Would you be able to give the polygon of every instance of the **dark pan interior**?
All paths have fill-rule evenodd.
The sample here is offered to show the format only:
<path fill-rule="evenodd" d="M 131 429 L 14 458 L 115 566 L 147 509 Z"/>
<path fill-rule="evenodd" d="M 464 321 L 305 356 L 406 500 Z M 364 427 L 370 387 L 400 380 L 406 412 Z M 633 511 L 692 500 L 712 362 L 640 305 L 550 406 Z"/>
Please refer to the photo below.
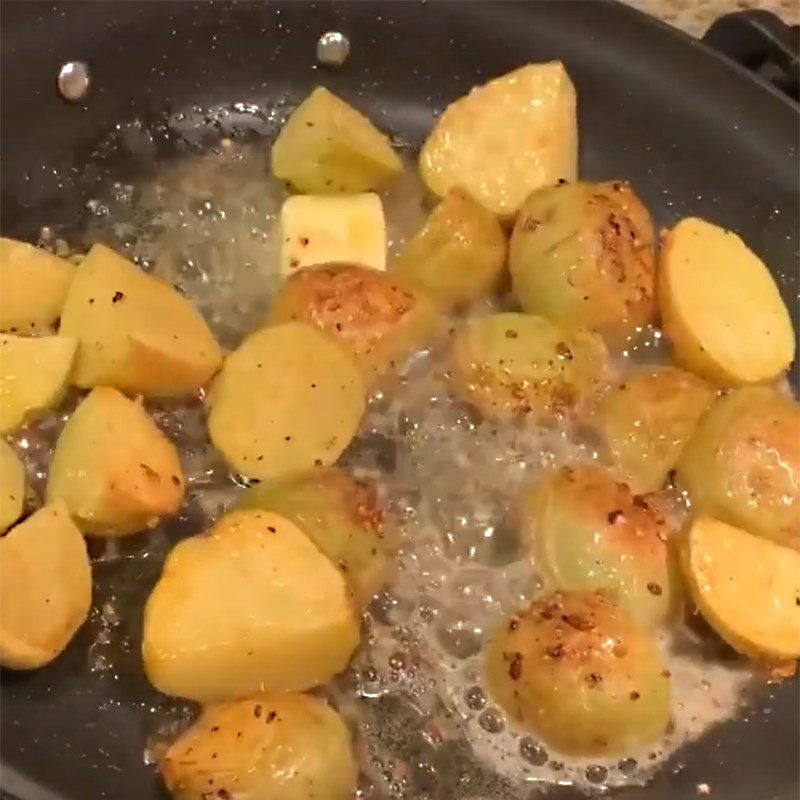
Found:
<path fill-rule="evenodd" d="M 476 83 L 529 61 L 563 59 L 579 92 L 582 175 L 588 178 L 630 178 L 662 226 L 685 214 L 698 214 L 737 230 L 773 268 L 797 319 L 798 273 L 798 112 L 795 106 L 694 41 L 623 6 L 602 2 L 456 3 L 308 3 L 73 2 L 2 2 L 2 144 L 2 234 L 32 238 L 42 224 L 71 223 L 99 179 L 145 168 L 153 148 L 167 155 L 182 150 L 181 140 L 165 121 L 171 112 L 194 106 L 299 99 L 316 83 L 324 83 L 369 113 L 380 126 L 419 144 L 439 109 Z M 88 637 L 81 635 L 51 667 L 28 674 L 3 674 L 1 748 L 3 789 L 21 800 L 145 800 L 159 795 L 152 772 L 142 761 L 149 706 L 158 701 L 138 671 L 135 632 L 131 668 L 115 681 L 86 671 Z M 709 783 L 713 797 L 735 800 L 787 800 L 798 796 L 799 700 L 797 681 L 761 691 L 746 714 L 748 722 L 723 725 L 680 753 L 647 789 L 621 792 L 627 799 L 675 800 L 697 797 L 697 783 Z M 70 105 L 56 98 L 55 79 L 60 64 L 74 58 L 88 61 L 94 84 L 86 104 Z M 342 30 L 352 38 L 353 52 L 343 71 L 331 73 L 314 67 L 315 40 L 325 30 Z M 146 137 L 119 136 L 98 153 L 117 124 L 135 119 L 158 133 L 156 146 Z M 159 565 L 143 569 L 140 591 L 144 598 Z"/>

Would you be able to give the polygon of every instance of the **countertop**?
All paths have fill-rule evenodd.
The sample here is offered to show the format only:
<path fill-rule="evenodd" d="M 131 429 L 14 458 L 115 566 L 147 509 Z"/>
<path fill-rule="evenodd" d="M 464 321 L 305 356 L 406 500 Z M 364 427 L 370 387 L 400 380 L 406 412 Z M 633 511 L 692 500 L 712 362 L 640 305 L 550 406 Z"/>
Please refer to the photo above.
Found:
<path fill-rule="evenodd" d="M 713 20 L 722 15 L 734 11 L 755 8 L 772 11 L 789 24 L 794 25 L 800 23 L 800 2 L 796 0 L 626 0 L 629 4 L 647 12 L 695 36 L 702 36 Z"/>

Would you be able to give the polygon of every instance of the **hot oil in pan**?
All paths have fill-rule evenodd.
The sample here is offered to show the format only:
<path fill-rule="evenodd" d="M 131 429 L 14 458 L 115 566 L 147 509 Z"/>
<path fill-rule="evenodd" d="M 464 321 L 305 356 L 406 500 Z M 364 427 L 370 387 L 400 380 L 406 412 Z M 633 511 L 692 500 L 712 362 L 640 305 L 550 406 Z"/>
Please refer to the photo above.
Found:
<path fill-rule="evenodd" d="M 484 690 L 481 649 L 495 625 L 542 590 L 535 568 L 524 553 L 507 514 L 521 486 L 545 468 L 594 460 L 598 453 L 578 429 L 513 428 L 481 421 L 467 405 L 451 396 L 440 352 L 420 353 L 374 395 L 359 435 L 344 456 L 345 466 L 377 482 L 389 509 L 389 522 L 399 533 L 399 550 L 388 587 L 370 606 L 364 643 L 348 672 L 337 680 L 329 693 L 352 722 L 364 771 L 360 797 L 426 800 L 469 798 L 518 799 L 542 784 L 576 784 L 586 788 L 642 783 L 682 744 L 735 712 L 748 676 L 733 661 L 726 663 L 686 630 L 662 641 L 672 675 L 674 720 L 666 737 L 657 747 L 610 760 L 567 760 L 511 725 Z M 213 148 L 169 167 L 153 180 L 131 184 L 117 183 L 91 204 L 86 239 L 113 245 L 193 298 L 224 345 L 233 348 L 264 315 L 277 282 L 276 218 L 285 193 L 268 175 L 267 143 L 247 144 L 219 138 Z M 176 538 L 197 533 L 234 504 L 247 481 L 231 474 L 207 444 L 200 402 L 154 408 L 158 421 L 180 445 L 189 485 L 186 508 L 179 521 L 97 555 L 98 587 L 92 622 L 97 635 L 86 659 L 97 677 L 140 669 L 138 632 L 144 597 L 140 586 L 153 581 L 164 556 Z M 409 157 L 409 172 L 383 195 L 394 255 L 426 217 L 424 195 Z M 141 709 L 151 734 L 145 758 L 152 761 L 166 740 L 190 717 L 187 704 L 159 699 Z M 646 330 L 627 350 L 627 361 L 658 361 L 664 356 L 658 333 Z M 260 136 L 272 135 L 282 115 L 237 109 L 238 117 Z M 60 423 L 29 436 L 29 456 L 41 466 Z M 674 513 L 681 513 L 680 497 L 674 497 Z"/>

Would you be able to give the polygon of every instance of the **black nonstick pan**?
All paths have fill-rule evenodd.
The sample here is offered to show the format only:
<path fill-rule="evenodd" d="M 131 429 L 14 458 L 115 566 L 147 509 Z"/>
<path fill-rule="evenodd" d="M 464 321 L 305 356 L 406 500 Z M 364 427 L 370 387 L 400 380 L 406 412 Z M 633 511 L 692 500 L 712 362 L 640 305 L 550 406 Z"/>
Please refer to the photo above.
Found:
<path fill-rule="evenodd" d="M 798 107 L 790 97 L 698 42 L 623 5 L 604 2 L 404 2 L 376 3 L 10 2 L 2 3 L 2 153 L 2 234 L 35 240 L 41 225 L 79 226 L 86 201 L 101 182 L 134 175 L 204 144 L 204 132 L 179 130 L 176 112 L 242 102 L 266 106 L 300 99 L 320 81 L 370 114 L 376 123 L 414 145 L 422 142 L 438 111 L 475 84 L 530 61 L 563 60 L 576 85 L 579 98 L 582 176 L 590 178 L 626 178 L 632 181 L 661 226 L 689 213 L 715 220 L 739 232 L 774 270 L 797 322 L 799 229 L 798 168 Z M 0 748 L 2 796 L 19 800 L 143 800 L 162 796 L 154 770 L 143 761 L 150 709 L 160 701 L 137 670 L 138 630 L 131 629 L 131 668 L 114 682 L 87 671 L 88 634 L 79 635 L 62 657 L 40 672 L 2 675 Z M 789 800 L 797 797 L 800 744 L 800 697 L 797 680 L 759 689 L 741 719 L 713 729 L 699 741 L 681 750 L 647 787 L 620 791 L 627 800 L 687 800 L 708 789 L 719 800 Z M 91 76 L 90 92 L 80 102 L 66 103 L 55 91 L 60 65 L 72 60 L 87 62 Z M 321 33 L 333 30 L 348 34 L 353 50 L 343 69 L 331 72 L 315 64 L 315 46 Z M 798 68 L 779 46 L 784 87 L 792 88 L 791 70 Z M 138 594 L 143 601 L 159 567 L 143 569 Z M 548 796 L 571 797 L 575 790 L 563 786 Z"/>

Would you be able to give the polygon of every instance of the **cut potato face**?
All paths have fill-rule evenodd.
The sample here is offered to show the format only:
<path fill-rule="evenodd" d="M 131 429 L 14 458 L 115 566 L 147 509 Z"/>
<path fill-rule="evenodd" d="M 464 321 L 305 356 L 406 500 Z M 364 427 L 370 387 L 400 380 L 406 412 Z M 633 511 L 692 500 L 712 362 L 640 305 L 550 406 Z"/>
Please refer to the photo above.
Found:
<path fill-rule="evenodd" d="M 496 217 L 460 189 L 452 189 L 432 212 L 423 228 L 409 242 L 395 267 L 395 272 L 423 291 L 440 306 L 447 309 L 459 307 L 474 301 L 491 292 L 499 283 L 505 263 L 507 245 L 505 235 Z"/>
<path fill-rule="evenodd" d="M 611 388 L 600 402 L 595 420 L 617 472 L 635 490 L 641 492 L 655 491 L 663 486 L 703 413 L 713 403 L 714 391 L 710 385 L 693 374 L 672 367 L 665 367 L 650 371 L 638 372 Z"/>
<path fill-rule="evenodd" d="M 153 526 L 160 518 L 176 513 L 182 501 L 185 482 L 177 452 L 174 446 L 156 426 L 140 403 L 130 400 L 111 387 L 97 387 L 80 403 L 59 436 L 50 465 L 47 493 L 48 501 L 62 500 L 83 531 L 96 535 L 116 536 L 134 533 Z"/>
<path fill-rule="evenodd" d="M 320 194 L 357 193 L 374 189 L 399 173 L 403 167 L 387 136 L 378 131 L 366 117 L 323 87 L 317 87 L 298 107 L 288 119 L 272 147 L 271 157 L 273 174 L 279 179 L 289 183 L 299 192 Z"/>
<path fill-rule="evenodd" d="M 648 212 L 627 182 L 616 181 L 600 183 L 581 182 L 547 187 L 534 192 L 520 209 L 511 238 L 509 258 L 514 294 L 526 312 L 545 316 L 561 324 L 584 326 L 620 341 L 652 320 L 655 314 L 655 285 L 656 271 L 653 224 Z"/>
<path fill-rule="evenodd" d="M 420 169 L 423 180 L 434 194 L 443 197 L 452 189 L 460 187 L 488 210 L 509 221 L 533 190 L 565 180 L 574 180 L 576 176 L 578 140 L 575 89 L 560 61 L 525 66 L 476 88 L 447 107 L 424 144 L 420 156 Z"/>
<path fill-rule="evenodd" d="M 699 610 L 717 633 L 739 652 L 758 659 L 783 660 L 800 658 L 800 552 L 783 547 L 709 517 L 699 517 L 691 526 L 682 550 L 682 563 L 691 594 Z"/>
<path fill-rule="evenodd" d="M 345 667 L 359 640 L 359 625 L 343 576 L 300 529 L 278 514 L 248 509 L 227 514 L 204 536 L 184 540 L 169 554 L 160 578 L 149 599 L 145 611 L 143 653 L 145 669 L 154 687 L 167 694 L 207 702 L 243 697 L 259 691 L 290 691 L 307 689 L 326 682 Z"/>
<path fill-rule="evenodd" d="M 604 344 L 598 336 L 585 330 L 560 328 L 544 318 L 517 313 L 500 313 L 467 320 L 456 333 L 452 349 L 453 376 L 457 386 L 466 397 L 489 418 L 510 419 L 527 417 L 536 420 L 558 415 L 571 416 L 580 413 L 587 404 L 598 383 L 605 377 L 608 359 Z"/>
<path fill-rule="evenodd" d="M 208 428 L 211 441 L 233 467 L 243 474 L 258 479 L 272 478 L 335 462 L 356 433 L 365 408 L 365 391 L 362 379 L 352 358 L 333 340 L 307 324 L 296 322 L 264 328 L 249 337 L 227 359 L 209 394 Z"/>
<path fill-rule="evenodd" d="M 693 509 L 772 540 L 783 545 L 800 548 L 800 409 L 797 402 L 774 390 L 764 387 L 744 387 L 719 398 L 702 418 L 682 452 L 677 468 L 677 480 L 689 490 Z"/>
<path fill-rule="evenodd" d="M 624 610 L 639 623 L 652 628 L 673 616 L 679 601 L 680 589 L 679 573 L 668 548 L 669 525 L 657 508 L 644 497 L 632 494 L 626 484 L 617 482 L 604 470 L 591 466 L 565 468 L 549 473 L 525 495 L 522 508 L 522 521 L 537 563 L 551 587 L 572 590 L 606 589 L 610 591 Z"/>
<path fill-rule="evenodd" d="M 350 800 L 355 794 L 357 772 L 348 729 L 339 714 L 321 698 L 297 693 L 259 694 L 251 698 L 206 707 L 199 718 L 169 749 L 160 763 L 160 769 L 168 789 L 176 800 L 205 800 L 228 797 L 243 800 Z"/>
<path fill-rule="evenodd" d="M 29 243 L 1 237 L 0 242 L 0 331 L 25 335 L 39 335 L 53 332 L 62 310 L 69 284 L 75 269 L 71 263 Z"/>
<path fill-rule="evenodd" d="M 600 592 L 557 592 L 547 596 L 505 621 L 495 634 L 486 654 L 486 672 L 491 694 L 519 723 L 564 753 L 584 756 L 620 754 L 659 738 L 665 730 L 670 716 L 669 679 L 662 667 L 655 643 L 606 595 Z"/>
<path fill-rule="evenodd" d="M 384 582 L 387 567 L 383 541 L 383 511 L 378 504 L 376 491 L 359 483 L 341 470 L 334 468 L 316 468 L 308 472 L 282 478 L 254 487 L 247 492 L 241 503 L 241 508 L 256 508 L 275 512 L 296 524 L 332 562 L 342 573 L 352 590 L 356 604 L 364 608 Z"/>
<path fill-rule="evenodd" d="M 340 264 L 299 271 L 286 282 L 274 299 L 269 318 L 271 323 L 307 322 L 335 338 L 354 358 L 367 382 L 401 362 L 434 332 L 439 317 L 429 299 L 396 277 L 353 265 Z"/>
<path fill-rule="evenodd" d="M 33 669 L 47 664 L 63 651 L 87 617 L 91 602 L 91 570 L 85 542 L 81 533 L 72 521 L 66 508 L 60 503 L 47 505 L 13 528 L 0 539 L 0 665 L 14 669 Z"/>
<path fill-rule="evenodd" d="M 385 219 L 380 199 L 376 194 L 367 193 L 353 196 L 339 197 L 300 195 L 289 197 L 282 206 L 280 220 L 281 253 L 280 260 L 280 273 L 285 276 L 291 275 L 304 267 L 326 264 L 333 262 L 346 262 L 378 270 L 385 270 L 387 244 Z"/>
<path fill-rule="evenodd" d="M 6 531 L 22 514 L 25 502 L 26 473 L 24 465 L 9 444 L 4 440 L 0 438 L 0 534 Z"/>
<path fill-rule="evenodd" d="M 73 382 L 84 389 L 104 384 L 128 392 L 156 396 L 176 396 L 194 393 L 210 379 L 221 362 L 221 351 L 202 317 L 190 302 L 172 287 L 146 274 L 130 262 L 105 246 L 95 244 L 75 272 L 62 314 L 60 334 L 78 339 L 79 345 Z"/>
<path fill-rule="evenodd" d="M 736 386 L 767 381 L 780 376 L 792 362 L 795 352 L 795 337 L 790 316 L 776 284 L 767 267 L 736 234 L 701 219 L 689 218 L 681 221 L 666 235 L 661 252 L 659 288 L 661 311 L 665 330 L 672 344 L 676 360 L 687 368 L 722 386 Z"/>
<path fill-rule="evenodd" d="M 77 343 L 75 339 L 62 336 L 56 336 L 29 338 L 11 335 L 0 335 L 0 433 L 10 432 L 37 419 L 60 402 L 68 382 L 75 357 Z"/>

